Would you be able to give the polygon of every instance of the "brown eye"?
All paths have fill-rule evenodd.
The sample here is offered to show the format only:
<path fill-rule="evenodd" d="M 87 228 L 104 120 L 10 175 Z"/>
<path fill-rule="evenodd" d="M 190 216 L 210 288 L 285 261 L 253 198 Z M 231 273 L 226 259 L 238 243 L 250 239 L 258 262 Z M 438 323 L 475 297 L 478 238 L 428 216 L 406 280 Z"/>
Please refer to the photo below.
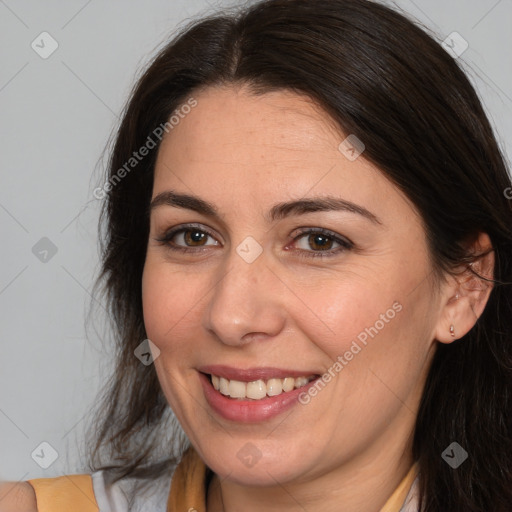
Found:
<path fill-rule="evenodd" d="M 330 250 L 332 247 L 334 242 L 331 237 L 321 234 L 310 234 L 308 237 L 308 244 L 312 249 L 321 251 L 326 250 Z"/>
<path fill-rule="evenodd" d="M 183 227 L 168 231 L 166 234 L 156 240 L 172 249 L 187 251 L 188 249 L 193 250 L 195 247 L 199 249 L 204 247 L 221 245 L 209 232 L 191 225 L 190 227 Z"/>
<path fill-rule="evenodd" d="M 208 234 L 199 230 L 195 229 L 187 229 L 183 231 L 183 237 L 184 241 L 187 246 L 204 246 L 209 236 Z"/>
<path fill-rule="evenodd" d="M 307 232 L 297 237 L 296 247 L 302 250 L 319 252 L 324 251 L 328 251 L 336 248 L 341 245 L 347 245 L 338 240 L 334 236 L 319 232 Z"/>
<path fill-rule="evenodd" d="M 353 248 L 354 244 L 344 237 L 333 232 L 320 228 L 314 228 L 303 231 L 294 238 L 294 242 L 295 248 L 299 250 L 299 255 L 315 257 L 318 256 L 332 256 L 339 253 Z"/>

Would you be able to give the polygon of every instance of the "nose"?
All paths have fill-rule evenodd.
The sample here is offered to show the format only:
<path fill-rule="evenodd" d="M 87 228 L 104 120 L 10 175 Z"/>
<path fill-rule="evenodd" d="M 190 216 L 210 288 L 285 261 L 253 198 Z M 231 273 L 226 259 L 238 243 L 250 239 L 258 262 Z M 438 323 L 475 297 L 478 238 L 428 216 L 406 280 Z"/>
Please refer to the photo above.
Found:
<path fill-rule="evenodd" d="M 248 263 L 233 250 L 228 262 L 214 288 L 203 313 L 203 327 L 223 343 L 227 345 L 236 346 L 259 340 L 275 337 L 283 329 L 286 320 L 284 304 L 279 301 L 282 296 L 282 285 L 276 275 L 267 265 L 264 251 L 253 263 Z"/>

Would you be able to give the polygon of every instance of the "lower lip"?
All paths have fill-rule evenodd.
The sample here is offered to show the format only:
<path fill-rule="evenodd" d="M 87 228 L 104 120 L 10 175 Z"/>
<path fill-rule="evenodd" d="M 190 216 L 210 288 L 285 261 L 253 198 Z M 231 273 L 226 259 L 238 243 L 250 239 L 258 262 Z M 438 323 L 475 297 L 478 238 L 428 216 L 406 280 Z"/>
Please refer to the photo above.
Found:
<path fill-rule="evenodd" d="M 199 372 L 200 379 L 206 399 L 211 408 L 219 415 L 225 419 L 232 421 L 243 423 L 255 423 L 270 419 L 275 417 L 299 403 L 298 398 L 301 393 L 305 392 L 315 383 L 317 379 L 313 380 L 303 387 L 271 397 L 267 397 L 260 400 L 251 400 L 233 399 L 222 394 L 214 388 L 208 376 Z"/>

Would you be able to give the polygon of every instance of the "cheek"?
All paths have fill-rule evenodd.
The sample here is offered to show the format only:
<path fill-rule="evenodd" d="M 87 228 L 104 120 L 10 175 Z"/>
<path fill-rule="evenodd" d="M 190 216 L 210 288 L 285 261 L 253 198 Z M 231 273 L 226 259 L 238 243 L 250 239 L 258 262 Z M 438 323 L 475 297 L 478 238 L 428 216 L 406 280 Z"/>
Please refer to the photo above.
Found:
<path fill-rule="evenodd" d="M 400 290 L 386 289 L 380 284 L 368 276 L 348 279 L 335 276 L 333 278 L 316 283 L 314 288 L 300 290 L 297 295 L 304 298 L 302 307 L 297 309 L 293 315 L 301 331 L 307 334 L 308 338 L 315 341 L 326 354 L 333 360 L 351 348 L 352 342 L 357 341 L 361 347 L 365 347 L 365 343 L 380 335 L 389 329 L 392 324 L 396 323 L 402 307 L 398 299 L 400 295 Z"/>
<path fill-rule="evenodd" d="M 410 385 L 417 377 L 427 354 L 432 320 L 427 313 L 431 307 L 425 297 L 431 297 L 428 283 L 424 282 L 411 294 L 413 275 L 406 276 L 404 267 L 400 276 L 396 271 L 378 275 L 369 275 L 340 279 L 327 279 L 313 288 L 300 290 L 301 296 L 307 299 L 307 308 L 297 309 L 293 315 L 298 327 L 322 352 L 325 369 L 329 374 L 344 377 L 334 379 L 335 387 L 355 409 L 359 410 L 361 401 L 371 401 L 376 406 L 384 399 L 394 400 L 394 396 L 379 379 L 383 380 L 401 396 L 407 395 Z M 388 276 L 384 283 L 383 275 Z"/>
<path fill-rule="evenodd" d="M 144 269 L 142 281 L 142 291 L 143 313 L 145 326 L 148 337 L 163 351 L 173 350 L 173 346 L 168 341 L 173 340 L 179 341 L 182 337 L 180 333 L 191 320 L 194 314 L 194 305 L 197 309 L 197 292 L 198 285 L 191 274 L 187 276 L 171 271 L 168 264 L 157 262 L 157 258 L 148 256 Z"/>
<path fill-rule="evenodd" d="M 190 369 L 190 361 L 196 348 L 190 339 L 194 337 L 193 326 L 201 325 L 198 315 L 198 293 L 197 289 L 200 285 L 191 274 L 187 276 L 172 270 L 167 263 L 154 255 L 149 254 L 144 269 L 142 279 L 142 296 L 144 321 L 147 337 L 160 349 L 160 357 L 154 362 L 159 381 L 169 404 L 178 417 L 181 425 L 187 425 L 187 420 L 181 412 L 189 408 L 188 395 L 183 396 L 184 383 L 179 380 L 187 376 Z"/>
<path fill-rule="evenodd" d="M 165 287 L 162 282 L 158 279 L 158 274 L 156 266 L 147 260 L 145 264 L 142 279 L 142 299 L 144 323 L 147 335 L 161 350 L 160 343 L 161 336 L 159 334 L 163 327 L 162 324 L 165 317 L 164 313 L 166 309 L 166 301 L 168 298 L 165 292 Z"/>
<path fill-rule="evenodd" d="M 209 348 L 203 344 L 208 337 L 204 330 L 204 311 L 207 306 L 211 291 L 218 279 L 215 274 L 208 272 L 198 272 L 197 270 L 177 269 L 159 255 L 152 254 L 147 257 L 142 279 L 142 297 L 144 322 L 147 336 L 160 350 L 161 356 L 157 362 L 157 368 L 163 364 L 168 371 L 174 370 L 187 371 L 193 366 L 192 362 L 196 360 L 199 349 L 204 350 Z"/>

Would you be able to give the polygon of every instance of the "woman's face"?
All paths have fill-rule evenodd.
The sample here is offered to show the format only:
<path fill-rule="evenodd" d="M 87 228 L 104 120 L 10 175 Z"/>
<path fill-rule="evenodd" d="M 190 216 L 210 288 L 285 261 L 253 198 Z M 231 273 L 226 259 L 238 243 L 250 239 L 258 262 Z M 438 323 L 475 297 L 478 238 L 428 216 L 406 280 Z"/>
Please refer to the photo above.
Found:
<path fill-rule="evenodd" d="M 435 289 L 422 221 L 401 192 L 374 166 L 342 143 L 346 139 L 319 108 L 303 97 L 284 91 L 255 96 L 243 88 L 209 88 L 194 96 L 198 104 L 164 137 L 156 163 L 150 233 L 143 277 L 143 308 L 148 338 L 161 350 L 155 364 L 163 391 L 187 435 L 207 464 L 218 474 L 240 484 L 267 485 L 301 482 L 329 473 L 372 465 L 375 469 L 410 457 L 410 444 L 420 398 L 434 347 L 434 333 L 440 320 L 441 300 Z"/>

